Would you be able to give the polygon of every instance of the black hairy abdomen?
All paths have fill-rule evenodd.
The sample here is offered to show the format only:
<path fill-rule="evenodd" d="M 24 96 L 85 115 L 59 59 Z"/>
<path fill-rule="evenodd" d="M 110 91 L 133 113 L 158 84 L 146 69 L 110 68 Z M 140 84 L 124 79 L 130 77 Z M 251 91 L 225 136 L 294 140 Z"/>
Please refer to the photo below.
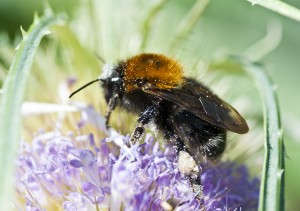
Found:
<path fill-rule="evenodd" d="M 178 137 L 183 143 L 186 150 L 197 160 L 204 157 L 213 160 L 218 158 L 222 154 L 225 149 L 226 143 L 226 130 L 215 126 L 197 117 L 188 111 L 181 108 L 171 103 L 163 100 L 158 108 L 158 115 L 154 117 L 155 121 L 154 121 L 159 131 L 163 133 L 167 139 L 171 138 L 173 136 Z"/>
<path fill-rule="evenodd" d="M 226 142 L 226 130 L 215 126 L 197 117 L 189 112 L 184 110 L 184 111 L 174 113 L 174 115 L 170 114 L 174 120 L 173 125 L 175 133 L 177 133 L 193 156 L 193 154 L 201 153 L 201 155 L 210 159 L 215 159 L 219 157 L 223 152 L 225 148 Z"/>

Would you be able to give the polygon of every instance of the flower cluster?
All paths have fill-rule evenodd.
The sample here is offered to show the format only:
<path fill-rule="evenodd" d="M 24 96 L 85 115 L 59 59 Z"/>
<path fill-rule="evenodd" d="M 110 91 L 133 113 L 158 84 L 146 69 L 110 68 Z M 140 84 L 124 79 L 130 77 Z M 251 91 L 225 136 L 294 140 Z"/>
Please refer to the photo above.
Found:
<path fill-rule="evenodd" d="M 258 203 L 259 181 L 255 179 L 250 180 L 247 168 L 232 162 L 222 162 L 212 165 L 203 163 L 201 176 L 203 185 L 204 205 L 198 203 L 186 177 L 178 171 L 176 155 L 170 147 L 161 148 L 156 140 L 151 135 L 147 134 L 143 143 L 129 147 L 125 144 L 130 137 L 121 135 L 112 130 L 107 138 L 99 140 L 92 134 L 76 136 L 72 133 L 64 135 L 60 132 L 45 132 L 41 131 L 34 138 L 30 144 L 23 141 L 17 162 L 17 171 L 16 186 L 17 196 L 16 206 L 21 206 L 21 203 L 26 203 L 27 210 L 54 210 L 58 209 L 71 210 L 170 210 L 199 210 L 204 207 L 208 210 L 233 210 L 240 208 L 247 210 L 256 210 Z"/>

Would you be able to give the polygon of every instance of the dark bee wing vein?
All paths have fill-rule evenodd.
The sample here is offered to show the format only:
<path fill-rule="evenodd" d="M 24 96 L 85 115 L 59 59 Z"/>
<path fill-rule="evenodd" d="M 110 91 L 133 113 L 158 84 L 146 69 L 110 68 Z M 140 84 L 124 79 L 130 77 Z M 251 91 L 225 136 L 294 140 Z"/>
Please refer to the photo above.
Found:
<path fill-rule="evenodd" d="M 205 112 L 205 113 L 209 114 L 208 113 L 205 108 L 204 104 L 200 96 L 199 99 L 199 100 L 203 108 L 203 109 Z"/>

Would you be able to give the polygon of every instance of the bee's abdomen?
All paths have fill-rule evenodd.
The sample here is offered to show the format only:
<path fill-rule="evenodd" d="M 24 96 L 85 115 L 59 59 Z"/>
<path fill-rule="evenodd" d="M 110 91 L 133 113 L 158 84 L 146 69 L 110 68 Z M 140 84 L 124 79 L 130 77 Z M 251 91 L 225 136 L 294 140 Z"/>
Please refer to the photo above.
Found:
<path fill-rule="evenodd" d="M 226 143 L 226 130 L 212 125 L 211 124 L 200 119 L 194 115 L 187 111 L 181 111 L 173 115 L 174 123 L 174 130 L 184 143 L 191 154 L 195 156 L 200 153 L 202 157 L 205 157 L 211 160 L 217 159 L 221 155 L 225 149 Z"/>

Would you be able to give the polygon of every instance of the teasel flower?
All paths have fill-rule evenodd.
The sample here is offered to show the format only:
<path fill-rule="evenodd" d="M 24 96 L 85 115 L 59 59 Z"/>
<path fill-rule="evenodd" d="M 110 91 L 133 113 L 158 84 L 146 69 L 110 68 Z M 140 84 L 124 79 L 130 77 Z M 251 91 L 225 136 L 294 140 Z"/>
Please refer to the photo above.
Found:
<path fill-rule="evenodd" d="M 255 210 L 258 204 L 259 186 L 259 180 L 250 176 L 247 167 L 231 161 L 221 162 L 215 164 L 205 163 L 201 164 L 201 176 L 203 191 L 203 206 L 197 201 L 186 177 L 178 170 L 177 156 L 172 147 L 165 143 L 160 146 L 159 141 L 151 134 L 147 134 L 143 142 L 130 147 L 126 145 L 130 138 L 111 129 L 103 132 L 109 134 L 104 138 L 98 138 L 94 133 L 75 135 L 74 131 L 66 134 L 58 130 L 50 131 L 40 131 L 36 133 L 31 141 L 27 143 L 23 140 L 17 160 L 17 172 L 15 186 L 18 196 L 15 205 L 20 208 L 24 202 L 27 210 L 51 210 L 55 209 L 72 210 L 198 210 L 204 206 L 206 210 Z M 89 124 L 95 124 L 95 119 L 99 120 L 97 124 L 104 124 L 103 117 L 95 111 L 91 106 L 81 111 L 82 118 L 77 127 L 84 130 Z"/>

